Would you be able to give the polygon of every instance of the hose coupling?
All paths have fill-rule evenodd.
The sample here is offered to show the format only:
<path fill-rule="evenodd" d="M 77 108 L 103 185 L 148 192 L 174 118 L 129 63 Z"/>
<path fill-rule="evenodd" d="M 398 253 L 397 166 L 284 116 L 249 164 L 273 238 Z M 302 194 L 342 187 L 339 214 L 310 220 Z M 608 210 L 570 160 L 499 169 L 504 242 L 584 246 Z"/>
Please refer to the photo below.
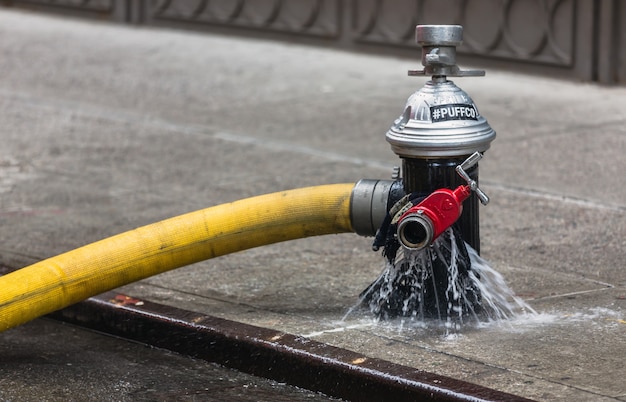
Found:
<path fill-rule="evenodd" d="M 488 203 L 489 199 L 485 193 L 479 189 L 477 183 L 468 176 L 465 170 L 476 164 L 483 156 L 477 151 L 461 164 L 456 167 L 457 173 L 468 183 L 453 189 L 443 188 L 436 190 L 416 205 L 410 208 L 398 218 L 397 237 L 400 243 L 407 249 L 420 250 L 428 246 L 460 218 L 463 209 L 463 201 L 470 197 L 471 193 L 475 192 L 483 205 Z"/>
<path fill-rule="evenodd" d="M 389 180 L 382 180 L 362 179 L 356 183 L 351 196 L 351 220 L 354 232 L 359 235 L 364 236 L 374 236 L 383 223 L 388 213 L 390 206 L 395 204 L 404 194 L 401 179 Z"/>

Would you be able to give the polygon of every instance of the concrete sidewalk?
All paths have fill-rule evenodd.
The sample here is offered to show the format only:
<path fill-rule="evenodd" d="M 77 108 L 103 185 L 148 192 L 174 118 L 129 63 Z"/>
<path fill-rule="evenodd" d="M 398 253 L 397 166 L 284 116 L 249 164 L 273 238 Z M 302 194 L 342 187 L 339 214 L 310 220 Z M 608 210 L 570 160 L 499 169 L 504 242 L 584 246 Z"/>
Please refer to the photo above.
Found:
<path fill-rule="evenodd" d="M 3 144 L 0 154 L 0 264 L 16 268 L 114 234 L 183 213 L 263 193 L 327 183 L 354 182 L 361 178 L 388 178 L 397 159 L 383 137 L 401 111 L 408 96 L 423 84 L 423 79 L 406 77 L 406 71 L 419 67 L 419 49 L 412 61 L 247 39 L 95 23 L 0 9 L 0 131 Z M 481 163 L 481 185 L 493 201 L 481 210 L 481 254 L 540 315 L 508 323 L 467 329 L 451 338 L 440 330 L 393 323 L 375 324 L 369 317 L 353 316 L 341 321 L 360 293 L 382 271 L 382 257 L 370 251 L 371 240 L 350 234 L 319 237 L 263 247 L 196 264 L 136 283 L 121 289 L 127 294 L 169 305 L 301 335 L 361 353 L 538 400 L 589 401 L 626 401 L 626 263 L 626 188 L 624 184 L 626 141 L 625 90 L 490 70 L 485 78 L 460 78 L 455 80 L 473 99 L 499 135 Z M 3 343 L 11 342 L 10 332 L 0 335 Z"/>

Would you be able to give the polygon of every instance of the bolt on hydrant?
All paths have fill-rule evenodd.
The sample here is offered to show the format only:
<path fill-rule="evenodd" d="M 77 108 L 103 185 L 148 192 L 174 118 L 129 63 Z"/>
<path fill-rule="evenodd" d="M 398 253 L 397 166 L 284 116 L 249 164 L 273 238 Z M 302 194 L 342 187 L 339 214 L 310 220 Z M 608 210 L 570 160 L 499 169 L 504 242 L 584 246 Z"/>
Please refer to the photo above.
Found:
<path fill-rule="evenodd" d="M 362 294 L 362 300 L 375 313 L 384 317 L 406 316 L 437 317 L 448 317 L 452 314 L 474 312 L 480 305 L 480 292 L 467 278 L 471 265 L 467 250 L 466 243 L 478 252 L 480 248 L 479 229 L 479 201 L 486 205 L 488 198 L 478 187 L 478 162 L 496 135 L 469 95 L 453 83 L 447 77 L 483 76 L 485 71 L 461 70 L 456 64 L 456 49 L 462 42 L 463 28 L 458 25 L 421 25 L 416 27 L 416 41 L 422 48 L 422 70 L 408 72 L 412 76 L 431 76 L 424 86 L 408 98 L 404 110 L 385 135 L 392 149 L 402 160 L 401 174 L 396 183 L 389 185 L 389 209 L 377 233 L 373 246 L 375 250 L 381 247 L 388 261 L 387 271 Z M 468 303 L 462 307 L 459 300 L 449 300 L 458 291 L 467 292 L 462 296 Z M 456 271 L 454 279 L 449 271 L 452 265 Z M 419 255 L 411 254 L 419 251 L 424 253 Z M 400 250 L 403 257 L 396 257 Z"/>

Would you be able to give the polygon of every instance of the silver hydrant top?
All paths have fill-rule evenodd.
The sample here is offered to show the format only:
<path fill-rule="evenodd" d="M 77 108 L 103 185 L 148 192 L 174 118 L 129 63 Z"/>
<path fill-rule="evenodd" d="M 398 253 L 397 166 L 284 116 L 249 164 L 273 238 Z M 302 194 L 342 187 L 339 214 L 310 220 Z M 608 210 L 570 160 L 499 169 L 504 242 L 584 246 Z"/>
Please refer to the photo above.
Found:
<path fill-rule="evenodd" d="M 488 149 L 496 134 L 487 121 L 479 112 L 470 96 L 445 77 L 452 76 L 483 76 L 485 71 L 469 70 L 461 70 L 456 64 L 456 47 L 462 43 L 463 27 L 458 25 L 418 25 L 416 29 L 416 41 L 422 48 L 422 60 L 423 70 L 409 71 L 409 76 L 428 75 L 433 77 L 423 87 L 408 98 L 404 111 L 387 132 L 386 138 L 395 153 L 401 157 L 416 158 L 436 158 L 469 155 L 475 152 L 483 152 Z"/>

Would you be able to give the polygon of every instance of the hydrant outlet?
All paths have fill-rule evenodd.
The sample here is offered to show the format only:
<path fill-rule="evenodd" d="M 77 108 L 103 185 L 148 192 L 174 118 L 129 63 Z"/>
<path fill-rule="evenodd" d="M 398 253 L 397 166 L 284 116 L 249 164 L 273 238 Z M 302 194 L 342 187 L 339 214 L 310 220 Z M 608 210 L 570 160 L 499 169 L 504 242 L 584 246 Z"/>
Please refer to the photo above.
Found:
<path fill-rule="evenodd" d="M 432 220 L 422 212 L 423 210 L 418 210 L 417 212 L 408 214 L 398 223 L 398 230 L 397 228 L 398 239 L 405 248 L 415 250 L 420 250 L 426 247 L 432 243 L 434 239 L 434 226 Z"/>

